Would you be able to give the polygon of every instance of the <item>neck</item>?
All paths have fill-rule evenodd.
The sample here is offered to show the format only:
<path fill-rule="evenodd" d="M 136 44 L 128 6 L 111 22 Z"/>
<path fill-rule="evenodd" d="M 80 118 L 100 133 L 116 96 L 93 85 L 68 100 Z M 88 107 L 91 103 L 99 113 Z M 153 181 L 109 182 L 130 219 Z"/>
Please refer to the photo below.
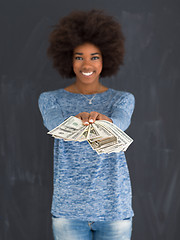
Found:
<path fill-rule="evenodd" d="M 75 90 L 79 93 L 85 94 L 89 95 L 87 94 L 94 94 L 100 92 L 100 91 L 102 87 L 102 85 L 98 82 L 92 85 L 93 84 L 87 85 L 89 84 L 84 84 L 76 82 L 75 81 L 74 86 Z"/>

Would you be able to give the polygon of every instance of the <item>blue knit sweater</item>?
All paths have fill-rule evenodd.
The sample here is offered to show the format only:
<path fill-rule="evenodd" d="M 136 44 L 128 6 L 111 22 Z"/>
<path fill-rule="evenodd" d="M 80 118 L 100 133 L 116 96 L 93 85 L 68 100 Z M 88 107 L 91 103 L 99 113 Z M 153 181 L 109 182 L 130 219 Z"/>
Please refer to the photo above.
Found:
<path fill-rule="evenodd" d="M 128 168 L 124 152 L 98 155 L 91 147 L 87 141 L 82 142 L 66 141 L 59 139 L 54 139 L 54 182 L 53 197 L 51 213 L 56 217 L 64 217 L 70 219 L 78 219 L 86 221 L 111 221 L 120 220 L 134 216 L 132 206 L 132 197 L 131 186 Z M 87 112 L 96 111 L 105 115 L 112 119 L 113 123 L 125 132 L 130 124 L 135 102 L 134 96 L 130 93 L 116 90 L 109 88 L 107 91 L 97 94 L 93 100 L 93 104 L 90 105 L 88 101 L 83 95 L 69 92 L 64 89 L 60 89 L 53 91 L 42 93 L 39 98 L 39 108 L 41 112 L 44 124 L 48 130 L 52 130 L 70 116 L 74 116 L 81 112 Z M 85 95 L 90 99 L 94 95 Z"/>

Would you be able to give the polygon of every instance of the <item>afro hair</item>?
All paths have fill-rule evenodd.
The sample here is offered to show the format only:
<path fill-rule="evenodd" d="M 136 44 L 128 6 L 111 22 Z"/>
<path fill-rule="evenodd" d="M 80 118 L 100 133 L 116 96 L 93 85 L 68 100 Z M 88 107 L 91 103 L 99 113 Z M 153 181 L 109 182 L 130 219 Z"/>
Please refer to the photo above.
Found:
<path fill-rule="evenodd" d="M 111 16 L 106 15 L 102 10 L 93 9 L 89 11 L 73 11 L 68 15 L 59 20 L 58 24 L 52 27 L 54 28 L 49 37 L 49 42 L 50 44 L 47 50 L 48 57 L 52 58 L 53 62 L 53 67 L 59 72 L 62 77 L 70 78 L 75 77 L 72 64 L 73 54 L 74 49 L 78 46 L 84 43 L 88 42 L 94 45 L 100 49 L 102 55 L 103 61 L 103 68 L 101 73 L 101 77 L 105 77 L 115 75 L 119 69 L 119 66 L 123 64 L 124 52 L 124 41 L 125 39 L 121 30 L 121 25 Z"/>

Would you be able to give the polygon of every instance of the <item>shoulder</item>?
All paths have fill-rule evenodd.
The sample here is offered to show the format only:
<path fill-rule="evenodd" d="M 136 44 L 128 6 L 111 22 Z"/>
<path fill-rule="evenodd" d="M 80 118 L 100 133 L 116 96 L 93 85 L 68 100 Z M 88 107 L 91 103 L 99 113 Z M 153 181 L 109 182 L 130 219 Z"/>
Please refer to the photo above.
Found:
<path fill-rule="evenodd" d="M 42 98 L 46 98 L 57 97 L 58 95 L 63 93 L 63 89 L 58 89 L 56 90 L 50 91 L 42 92 L 39 97 L 41 99 Z"/>
<path fill-rule="evenodd" d="M 64 94 L 64 89 L 58 89 L 56 90 L 44 92 L 42 92 L 39 96 L 38 102 L 41 103 L 46 102 L 44 103 L 51 102 L 58 101 L 56 100 L 63 97 L 65 93 Z"/>
<path fill-rule="evenodd" d="M 63 95 L 63 89 L 60 89 L 56 90 L 44 92 L 41 93 L 38 99 L 38 104 L 40 109 L 46 109 L 50 107 L 52 107 L 56 105 L 57 105 L 58 99 L 59 97 Z"/>
<path fill-rule="evenodd" d="M 117 90 L 113 89 L 110 89 L 112 94 L 117 101 L 120 101 L 124 99 L 124 100 L 127 99 L 125 100 L 135 101 L 135 99 L 134 94 L 130 92 Z"/>

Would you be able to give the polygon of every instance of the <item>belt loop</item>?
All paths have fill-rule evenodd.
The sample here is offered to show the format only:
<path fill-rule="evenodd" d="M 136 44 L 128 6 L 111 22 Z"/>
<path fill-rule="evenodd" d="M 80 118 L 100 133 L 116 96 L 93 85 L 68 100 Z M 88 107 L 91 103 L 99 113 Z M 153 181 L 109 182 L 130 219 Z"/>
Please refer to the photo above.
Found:
<path fill-rule="evenodd" d="M 95 222 L 88 222 L 89 228 L 91 225 L 92 224 Z"/>

